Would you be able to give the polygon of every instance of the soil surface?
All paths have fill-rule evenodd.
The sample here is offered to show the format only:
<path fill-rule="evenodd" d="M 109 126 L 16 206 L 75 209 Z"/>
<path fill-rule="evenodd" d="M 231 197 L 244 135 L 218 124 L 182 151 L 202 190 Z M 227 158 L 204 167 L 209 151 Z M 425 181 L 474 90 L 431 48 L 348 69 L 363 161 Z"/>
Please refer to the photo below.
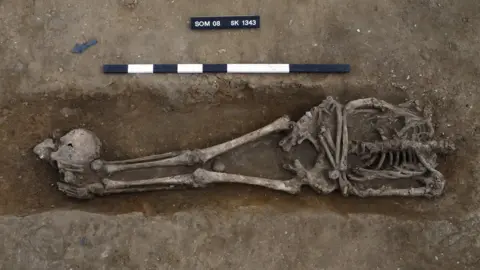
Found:
<path fill-rule="evenodd" d="M 162 2 L 111 0 L 100 3 L 93 1 L 58 1 L 0 0 L 0 141 L 3 147 L 0 163 L 0 235 L 5 241 L 0 247 L 0 269 L 211 269 L 479 269 L 480 199 L 479 176 L 480 112 L 478 91 L 480 74 L 480 2 L 473 0 L 456 1 L 446 0 L 397 1 L 389 0 L 297 0 L 237 1 L 229 3 L 178 0 Z M 343 102 L 362 97 L 374 97 L 394 103 L 415 99 L 433 104 L 435 128 L 439 137 L 454 140 L 458 149 L 455 154 L 442 160 L 438 167 L 448 181 L 444 197 L 435 200 L 400 198 L 345 198 L 338 194 L 319 196 L 306 188 L 302 194 L 293 196 L 260 188 L 240 185 L 217 185 L 202 189 L 118 195 L 87 201 L 70 200 L 55 189 L 56 172 L 32 153 L 32 147 L 58 129 L 64 132 L 77 127 L 89 128 L 99 136 L 103 144 L 103 157 L 110 159 L 130 158 L 180 149 L 211 146 L 258 128 L 285 114 L 297 118 L 330 94 Z M 101 73 L 102 63 L 348 63 L 353 67 L 350 74 L 244 75 L 106 75 Z M 248 145 L 222 157 L 229 172 L 288 179 L 281 166 L 284 162 L 276 145 L 281 134 Z M 212 16 L 255 14 L 261 15 L 261 28 L 256 30 L 190 31 L 188 24 L 190 16 Z M 100 42 L 81 54 L 70 53 L 74 44 L 94 37 Z M 312 153 L 303 148 L 296 154 L 307 159 Z"/>

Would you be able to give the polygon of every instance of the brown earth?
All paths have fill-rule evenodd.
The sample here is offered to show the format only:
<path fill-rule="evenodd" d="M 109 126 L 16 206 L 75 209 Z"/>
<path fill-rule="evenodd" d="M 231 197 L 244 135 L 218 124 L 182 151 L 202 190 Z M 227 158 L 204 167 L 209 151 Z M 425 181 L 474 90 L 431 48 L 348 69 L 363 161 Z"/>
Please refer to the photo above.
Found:
<path fill-rule="evenodd" d="M 375 269 L 478 269 L 480 253 L 478 242 L 479 189 L 478 184 L 480 110 L 478 89 L 480 70 L 480 2 L 472 0 L 332 1 L 301 0 L 295 1 L 238 1 L 230 3 L 179 0 L 162 2 L 112 0 L 103 2 L 0 0 L 0 140 L 4 148 L 0 160 L 0 232 L 6 240 L 0 248 L 1 269 L 159 269 L 259 268 L 249 260 L 259 261 L 265 269 Z M 185 148 L 205 147 L 234 137 L 262 126 L 285 113 L 297 118 L 328 95 L 338 96 L 341 101 L 370 96 L 397 103 L 408 98 L 431 102 L 435 109 L 434 120 L 439 135 L 456 141 L 459 150 L 439 165 L 449 182 L 444 197 L 434 200 L 395 198 L 357 199 L 337 195 L 319 196 L 307 189 L 302 195 L 292 196 L 259 188 L 237 185 L 219 185 L 203 189 L 120 195 L 88 201 L 78 201 L 66 198 L 53 187 L 57 173 L 32 155 L 31 148 L 58 128 L 64 131 L 77 127 L 90 128 L 103 140 L 105 158 L 124 158 Z M 352 73 L 341 75 L 131 75 L 108 76 L 101 73 L 101 65 L 108 63 L 350 63 Z M 227 156 L 227 168 L 243 173 L 284 177 L 280 168 L 281 160 L 275 159 L 277 136 L 242 148 Z M 187 23 L 189 16 L 243 14 L 261 14 L 262 25 L 260 30 L 192 32 Z M 99 43 L 80 55 L 70 53 L 71 47 L 84 38 L 98 38 Z M 78 244 L 73 236 L 85 236 L 100 249 Z M 136 251 L 120 241 L 143 241 Z M 283 231 L 296 232 L 292 238 L 278 236 Z M 151 252 L 167 255 L 160 262 Z M 181 244 L 163 247 L 155 241 Z M 142 217 L 129 212 L 142 212 L 152 219 Z M 166 234 L 154 236 L 163 225 Z M 136 226 L 144 226 L 139 236 L 135 231 Z M 222 253 L 226 250 L 237 253 L 229 256 Z M 316 248 L 318 253 L 305 249 L 309 246 Z M 178 220 L 178 216 L 188 217 L 188 221 Z M 202 250 L 195 249 L 197 239 Z"/>
<path fill-rule="evenodd" d="M 8 147 L 1 158 L 6 167 L 2 173 L 2 179 L 18 179 L 3 186 L 4 195 L 1 199 L 1 209 L 4 214 L 29 214 L 54 208 L 71 209 L 110 213 L 126 213 L 134 211 L 146 211 L 150 215 L 212 205 L 223 208 L 251 205 L 269 204 L 291 212 L 297 208 L 310 207 L 316 209 L 330 209 L 343 213 L 366 212 L 397 216 L 403 215 L 441 218 L 446 212 L 460 215 L 471 207 L 472 189 L 462 190 L 451 176 L 459 173 L 446 170 L 449 186 L 446 198 L 438 202 L 422 199 L 388 198 L 374 198 L 367 200 L 341 197 L 337 194 L 332 196 L 319 196 L 312 192 L 299 196 L 286 195 L 253 187 L 224 185 L 200 190 L 189 190 L 121 195 L 86 202 L 73 200 L 59 193 L 54 184 L 59 177 L 53 169 L 32 155 L 31 148 L 57 128 L 64 132 L 80 126 L 94 131 L 103 141 L 105 159 L 121 159 L 177 150 L 210 146 L 236 137 L 258 128 L 285 114 L 297 118 L 311 107 L 317 105 L 324 97 L 322 91 L 290 89 L 280 93 L 269 94 L 253 92 L 248 88 L 238 92 L 236 97 L 222 97 L 221 93 L 215 95 L 210 103 L 200 103 L 181 107 L 169 105 L 164 97 L 150 93 L 122 94 L 112 96 L 97 94 L 87 98 L 56 98 L 49 95 L 35 96 L 22 100 L 16 100 L 14 104 L 5 106 L 6 113 L 4 124 L 8 128 L 3 131 L 3 140 Z M 281 152 L 277 146 L 279 136 L 274 136 L 235 151 L 224 158 L 230 172 L 266 177 L 287 179 L 288 175 L 282 168 Z M 438 208 L 438 203 L 451 204 L 456 199 L 455 207 Z M 450 157 L 448 162 L 466 162 L 457 157 Z M 462 191 L 458 200 L 451 190 Z M 459 151 L 464 151 L 463 144 Z"/>

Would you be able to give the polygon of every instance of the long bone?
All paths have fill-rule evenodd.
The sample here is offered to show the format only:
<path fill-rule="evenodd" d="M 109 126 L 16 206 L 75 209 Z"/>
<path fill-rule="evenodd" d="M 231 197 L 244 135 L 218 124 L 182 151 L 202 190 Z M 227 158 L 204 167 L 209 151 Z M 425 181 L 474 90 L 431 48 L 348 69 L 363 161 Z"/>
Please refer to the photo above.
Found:
<path fill-rule="evenodd" d="M 116 190 L 123 190 L 143 188 L 145 190 L 164 187 L 169 188 L 177 188 L 180 186 L 202 187 L 212 183 L 236 183 L 254 185 L 266 187 L 272 189 L 284 191 L 291 193 L 297 193 L 297 184 L 295 179 L 287 180 L 277 180 L 243 175 L 214 172 L 199 168 L 197 169 L 191 174 L 178 175 L 169 177 L 155 178 L 131 181 L 123 181 L 111 180 L 107 178 L 102 180 L 105 187 L 105 192 L 113 192 Z"/>
<path fill-rule="evenodd" d="M 269 179 L 257 177 L 215 172 L 210 171 L 202 169 L 197 169 L 193 174 L 195 180 L 202 184 L 217 183 L 235 183 L 253 185 L 260 186 L 275 190 L 282 191 L 292 194 L 296 194 L 300 192 L 302 184 L 299 180 L 295 178 L 288 180 L 281 180 Z"/>
<path fill-rule="evenodd" d="M 436 195 L 431 194 L 431 189 L 426 187 L 410 188 L 402 188 L 400 189 L 384 186 L 377 189 L 372 188 L 362 189 L 355 188 L 351 188 L 349 192 L 353 195 L 355 195 L 363 198 L 368 197 L 391 196 L 415 197 L 433 197 Z"/>
<path fill-rule="evenodd" d="M 118 193 L 161 190 L 172 189 L 177 189 L 181 187 L 191 187 L 196 188 L 205 187 L 209 184 L 218 183 L 233 183 L 253 185 L 286 192 L 292 194 L 299 193 L 303 184 L 296 177 L 288 180 L 280 180 L 233 174 L 224 173 L 209 171 L 204 169 L 198 168 L 191 174 L 179 175 L 168 177 L 146 179 L 142 180 L 126 181 L 122 181 L 107 179 L 109 178 L 102 179 L 102 183 L 104 184 L 104 190 L 97 191 L 96 195 L 102 195 Z"/>
<path fill-rule="evenodd" d="M 152 186 L 159 185 L 168 187 L 182 185 L 194 185 L 194 180 L 192 174 L 181 174 L 183 175 L 178 175 L 166 177 L 146 179 L 130 181 L 126 181 L 112 180 L 108 178 L 101 179 L 106 191 L 118 189 L 139 188 L 148 186 Z"/>
<path fill-rule="evenodd" d="M 294 165 L 288 167 L 288 169 L 295 172 L 296 176 L 287 180 L 281 180 L 225 173 L 209 171 L 201 168 L 196 169 L 192 174 L 188 174 L 165 177 L 131 181 L 125 181 L 113 180 L 106 178 L 101 180 L 104 186 L 104 190 L 97 192 L 97 195 L 101 195 L 117 193 L 155 190 L 170 189 L 174 189 L 183 186 L 188 186 L 196 188 L 203 187 L 215 183 L 233 183 L 259 186 L 292 194 L 296 194 L 300 192 L 303 185 L 309 185 L 316 191 L 323 194 L 328 194 L 336 189 L 336 184 L 327 181 L 323 175 L 327 168 L 324 164 L 324 156 L 320 154 L 314 167 L 309 170 L 305 169 L 299 161 L 295 160 Z"/>
<path fill-rule="evenodd" d="M 331 167 L 335 167 L 336 162 L 330 151 L 335 151 L 336 146 L 328 131 L 322 129 L 322 134 L 317 137 L 322 141 L 324 151 L 320 150 L 318 140 L 312 136 L 308 138 L 320 153 L 314 167 L 308 171 L 297 159 L 293 165 L 286 165 L 285 168 L 296 173 L 295 177 L 288 180 L 281 180 L 209 171 L 198 168 L 191 174 L 178 175 L 174 176 L 128 181 L 113 180 L 108 178 L 101 179 L 104 189 L 98 195 L 117 193 L 167 189 L 171 189 L 188 186 L 196 188 L 205 186 L 212 183 L 236 183 L 260 186 L 293 194 L 300 193 L 302 185 L 308 185 L 318 192 L 326 195 L 338 188 L 334 181 L 325 178 L 324 174 L 328 168 L 324 163 L 325 153 L 329 154 Z M 124 170 L 162 166 L 192 165 L 192 161 L 204 162 L 215 156 L 230 150 L 247 142 L 255 140 L 270 133 L 291 128 L 291 123 L 286 116 L 263 128 L 226 143 L 201 150 L 176 152 L 121 161 L 106 162 L 98 160 L 93 162 L 92 166 L 94 170 L 102 170 L 108 174 Z M 338 122 L 341 117 L 341 106 L 329 99 L 327 111 L 336 111 Z M 192 159 L 187 155 L 198 154 L 199 159 Z M 323 123 L 315 123 L 320 125 Z"/>
<path fill-rule="evenodd" d="M 57 182 L 57 186 L 60 191 L 64 193 L 68 196 L 80 199 L 91 199 L 97 196 L 102 196 L 112 194 L 125 193 L 140 192 L 151 191 L 164 190 L 177 189 L 180 187 L 173 185 L 154 186 L 138 187 L 128 187 L 124 188 L 118 187 L 112 188 L 111 186 L 108 190 L 102 183 L 96 183 L 87 185 L 82 187 L 78 187 L 73 185 L 61 182 Z"/>
<path fill-rule="evenodd" d="M 139 158 L 120 161 L 106 161 L 98 159 L 92 162 L 92 169 L 96 171 L 101 171 L 110 174 L 122 171 L 157 167 L 180 166 L 191 166 L 195 164 L 202 164 L 217 156 L 232 150 L 238 147 L 259 139 L 270 134 L 281 131 L 290 129 L 291 125 L 291 119 L 287 116 L 283 116 L 266 126 L 237 138 L 211 147 L 191 151 L 191 150 L 167 153 Z"/>
<path fill-rule="evenodd" d="M 295 160 L 293 165 L 285 165 L 285 169 L 294 172 L 296 176 L 287 180 L 282 180 L 272 179 L 250 176 L 209 171 L 201 168 L 196 169 L 192 174 L 187 174 L 165 177 L 128 181 L 113 180 L 108 178 L 101 179 L 104 187 L 103 194 L 119 193 L 124 192 L 156 190 L 161 189 L 172 189 L 184 186 L 188 186 L 196 188 L 203 187 L 212 183 L 234 183 L 260 186 L 292 194 L 296 194 L 300 192 L 303 185 L 309 185 L 316 191 L 323 194 L 332 193 L 337 187 L 333 181 L 325 179 L 324 174 L 329 168 L 325 163 L 325 153 L 318 154 L 314 167 L 308 170 L 306 170 L 299 160 Z"/>
<path fill-rule="evenodd" d="M 323 152 L 317 156 L 316 164 L 310 169 L 305 169 L 299 160 L 295 160 L 293 165 L 285 165 L 285 169 L 292 171 L 297 175 L 289 180 L 281 180 L 264 178 L 252 176 L 214 172 L 199 168 L 195 170 L 192 174 L 187 174 L 129 181 L 115 180 L 107 178 L 100 179 L 100 183 L 96 183 L 83 187 L 76 187 L 67 183 L 59 183 L 59 189 L 70 196 L 80 198 L 91 198 L 95 195 L 99 196 L 118 193 L 138 192 L 160 190 L 177 189 L 183 187 L 189 187 L 198 188 L 206 186 L 213 183 L 233 183 L 254 185 L 285 192 L 292 194 L 296 194 L 300 192 L 302 186 L 306 185 L 310 186 L 319 193 L 324 194 L 330 193 L 337 189 L 337 184 L 324 176 L 329 167 L 325 162 L 325 155 Z"/>

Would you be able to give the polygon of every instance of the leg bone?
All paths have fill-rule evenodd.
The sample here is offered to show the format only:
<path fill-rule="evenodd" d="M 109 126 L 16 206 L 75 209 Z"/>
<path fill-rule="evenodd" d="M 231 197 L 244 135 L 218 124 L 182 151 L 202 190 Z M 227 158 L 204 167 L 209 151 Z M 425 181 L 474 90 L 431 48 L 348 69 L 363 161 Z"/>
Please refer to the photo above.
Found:
<path fill-rule="evenodd" d="M 232 174 L 213 172 L 202 169 L 197 169 L 193 174 L 196 182 L 198 181 L 199 184 L 222 183 L 237 183 L 253 185 L 260 186 L 275 190 L 282 191 L 292 194 L 298 194 L 301 190 L 302 183 L 296 179 L 286 180 L 277 180 L 255 177 Z"/>
<path fill-rule="evenodd" d="M 161 154 L 156 155 L 152 155 L 138 158 L 124 160 L 116 161 L 110 161 L 104 163 L 106 164 L 130 164 L 140 162 L 144 162 L 160 160 L 177 156 L 181 154 L 183 152 L 179 151 L 175 151 L 177 152 L 169 152 Z"/>
<path fill-rule="evenodd" d="M 389 196 L 394 196 L 417 197 L 430 197 L 428 188 L 424 187 L 405 189 L 397 189 L 389 187 L 384 186 L 384 187 L 378 189 L 374 189 L 370 188 L 361 190 L 356 188 L 350 190 L 351 193 L 360 197 L 368 197 Z"/>
<path fill-rule="evenodd" d="M 124 161 L 116 161 L 112 162 L 100 160 L 95 160 L 92 164 L 92 169 L 96 171 L 103 171 L 109 174 L 121 171 L 156 167 L 179 166 L 189 166 L 203 163 L 217 156 L 232 150 L 238 147 L 254 141 L 273 133 L 290 129 L 290 120 L 288 116 L 284 116 L 264 127 L 235 139 L 221 144 L 199 150 L 175 152 Z"/>
<path fill-rule="evenodd" d="M 102 184 L 103 183 L 107 192 L 117 189 L 131 188 L 135 188 L 149 186 L 161 185 L 165 186 L 178 185 L 191 185 L 194 183 L 192 174 L 185 174 L 183 175 L 179 175 L 168 177 L 147 179 L 143 180 L 127 181 L 123 181 L 113 180 L 106 178 L 102 180 Z"/>
<path fill-rule="evenodd" d="M 292 194 L 298 194 L 301 190 L 302 182 L 295 178 L 288 180 L 278 180 L 255 177 L 215 172 L 202 169 L 197 169 L 191 174 L 180 175 L 169 177 L 147 179 L 143 180 L 125 181 L 112 180 L 107 178 L 102 180 L 105 187 L 103 194 L 125 193 L 132 192 L 148 191 L 174 189 L 184 186 L 196 188 L 204 187 L 212 183 L 236 183 L 253 185 L 265 187 L 271 189 L 282 191 Z"/>
<path fill-rule="evenodd" d="M 162 186 L 144 187 L 124 188 L 122 188 L 107 190 L 102 194 L 105 195 L 114 194 L 125 193 L 146 192 L 150 191 L 167 190 L 176 189 L 180 187 L 178 186 L 170 185 L 172 186 Z"/>

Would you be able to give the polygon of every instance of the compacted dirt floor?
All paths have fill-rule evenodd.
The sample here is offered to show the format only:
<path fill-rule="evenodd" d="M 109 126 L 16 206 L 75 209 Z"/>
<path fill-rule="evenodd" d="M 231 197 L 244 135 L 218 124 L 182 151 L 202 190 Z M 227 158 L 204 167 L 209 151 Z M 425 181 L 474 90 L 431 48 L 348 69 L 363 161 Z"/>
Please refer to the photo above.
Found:
<path fill-rule="evenodd" d="M 0 269 L 463 269 L 480 269 L 479 129 L 480 23 L 480 1 L 425 0 L 417 1 L 284 0 L 220 2 L 216 1 L 149 1 L 111 0 L 103 2 L 0 0 L 0 141 L 3 148 L 0 158 L 0 236 L 4 240 L 0 248 Z M 210 146 L 254 130 L 285 114 L 297 119 L 330 94 L 343 102 L 362 97 L 376 97 L 394 103 L 415 99 L 433 104 L 435 127 L 440 138 L 454 140 L 458 149 L 454 154 L 440 160 L 439 169 L 449 181 L 444 196 L 433 200 L 405 198 L 345 198 L 338 194 L 319 196 L 306 187 L 302 194 L 294 196 L 257 187 L 238 185 L 217 185 L 197 190 L 179 190 L 118 195 L 86 201 L 73 200 L 61 194 L 54 184 L 58 177 L 55 170 L 34 156 L 31 148 L 58 129 L 64 132 L 77 127 L 89 128 L 101 138 L 105 159 L 130 158 L 180 149 Z M 248 75 L 104 75 L 101 66 L 108 63 L 349 63 L 353 70 L 348 74 Z M 277 145 L 281 133 L 240 148 L 223 157 L 229 172 L 288 179 Z M 256 30 L 206 31 L 196 32 L 189 29 L 188 22 L 190 16 L 240 15 L 257 14 L 261 16 L 261 28 Z M 74 44 L 95 37 L 99 43 L 82 54 L 71 54 Z M 303 158 L 313 154 L 305 149 L 297 153 Z"/>

